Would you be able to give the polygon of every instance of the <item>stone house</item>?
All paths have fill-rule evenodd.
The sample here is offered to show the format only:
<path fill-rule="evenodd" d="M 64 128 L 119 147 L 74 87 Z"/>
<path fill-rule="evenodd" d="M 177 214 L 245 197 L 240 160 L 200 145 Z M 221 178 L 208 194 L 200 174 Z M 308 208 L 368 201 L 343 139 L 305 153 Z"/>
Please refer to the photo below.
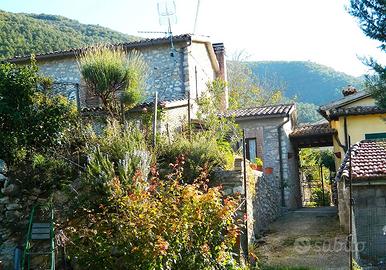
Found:
<path fill-rule="evenodd" d="M 352 225 L 352 234 L 355 259 L 362 266 L 385 266 L 386 254 L 386 139 L 376 139 L 374 140 L 363 140 L 355 144 L 351 148 L 351 167 L 350 164 L 350 152 L 347 153 L 341 166 L 337 174 L 336 181 L 338 182 L 339 214 L 341 224 L 349 232 L 350 211 L 351 209 Z M 350 209 L 350 183 L 351 187 L 352 208 Z M 373 268 L 376 269 L 385 269 L 383 268 Z"/>
<path fill-rule="evenodd" d="M 158 92 L 159 102 L 165 106 L 165 113 L 164 122 L 160 126 L 162 130 L 167 122 L 171 131 L 181 125 L 181 121 L 187 121 L 188 117 L 194 119 L 197 111 L 197 100 L 207 89 L 206 84 L 218 78 L 226 80 L 225 51 L 223 43 L 212 44 L 207 38 L 185 34 L 177 36 L 143 40 L 113 45 L 121 47 L 127 51 L 136 50 L 142 54 L 149 70 L 147 75 L 145 104 L 153 102 L 154 91 Z M 59 91 L 69 97 L 77 100 L 78 106 L 83 112 L 91 111 L 100 104 L 96 98 L 88 94 L 83 84 L 76 57 L 86 48 L 77 48 L 35 55 L 41 73 L 46 76 L 52 77 L 55 83 L 60 86 Z M 28 63 L 30 56 L 10 58 L 10 62 L 21 64 Z M 222 107 L 227 109 L 227 89 L 225 89 Z M 192 104 L 189 110 L 188 103 Z"/>
<path fill-rule="evenodd" d="M 277 105 L 273 105 L 227 111 L 223 116 L 229 117 L 233 117 L 238 125 L 245 130 L 246 146 L 246 153 L 247 159 L 253 163 L 257 157 L 263 161 L 264 173 L 263 181 L 268 181 L 257 195 L 258 200 L 267 205 L 269 209 L 266 209 L 257 217 L 270 222 L 281 215 L 283 209 L 292 209 L 301 207 L 301 197 L 299 181 L 297 149 L 293 146 L 289 136 L 296 125 L 296 106 L 293 104 L 281 104 Z"/>

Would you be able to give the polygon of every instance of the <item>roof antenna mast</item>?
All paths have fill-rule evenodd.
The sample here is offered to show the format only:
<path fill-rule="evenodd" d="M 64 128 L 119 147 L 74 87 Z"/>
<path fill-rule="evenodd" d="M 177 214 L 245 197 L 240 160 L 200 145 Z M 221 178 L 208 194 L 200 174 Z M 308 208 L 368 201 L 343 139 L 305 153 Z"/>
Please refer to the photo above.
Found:
<path fill-rule="evenodd" d="M 197 33 L 196 32 L 197 25 L 199 12 L 200 6 L 200 4 L 201 0 L 197 0 L 196 12 L 194 25 L 193 34 Z"/>
<path fill-rule="evenodd" d="M 162 0 L 157 3 L 157 6 L 159 18 L 159 22 L 161 26 L 166 25 L 167 25 L 168 29 L 167 30 L 167 35 L 170 40 L 172 51 L 176 50 L 174 48 L 173 40 L 172 25 L 177 23 L 176 10 L 176 5 L 174 0 Z M 173 56 L 173 52 L 171 54 L 171 56 Z"/>

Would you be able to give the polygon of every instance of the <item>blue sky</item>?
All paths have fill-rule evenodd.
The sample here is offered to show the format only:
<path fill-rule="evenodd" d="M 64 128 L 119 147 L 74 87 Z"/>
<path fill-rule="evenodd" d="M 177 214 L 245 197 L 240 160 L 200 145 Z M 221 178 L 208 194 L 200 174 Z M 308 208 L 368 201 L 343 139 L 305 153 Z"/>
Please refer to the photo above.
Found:
<path fill-rule="evenodd" d="M 367 72 L 368 68 L 362 64 L 358 57 L 373 56 L 386 65 L 386 55 L 376 48 L 380 44 L 368 38 L 361 32 L 354 18 L 347 14 L 345 8 L 348 4 L 349 0 L 240 0 L 236 1 L 224 0 L 200 0 L 200 5 L 196 33 L 210 37 L 213 42 L 224 42 L 227 49 L 228 58 L 232 58 L 234 52 L 244 50 L 249 54 L 249 60 L 307 60 L 330 66 L 338 70 L 353 75 L 360 75 Z M 166 27 L 159 24 L 157 8 L 157 2 L 164 0 L 20 0 L 0 0 L 0 9 L 13 12 L 41 13 L 62 15 L 79 21 L 83 23 L 97 24 L 132 35 L 142 35 L 137 31 L 165 31 Z M 193 32 L 197 4 L 197 0 L 175 0 L 176 6 L 177 23 L 172 27 L 175 34 Z"/>

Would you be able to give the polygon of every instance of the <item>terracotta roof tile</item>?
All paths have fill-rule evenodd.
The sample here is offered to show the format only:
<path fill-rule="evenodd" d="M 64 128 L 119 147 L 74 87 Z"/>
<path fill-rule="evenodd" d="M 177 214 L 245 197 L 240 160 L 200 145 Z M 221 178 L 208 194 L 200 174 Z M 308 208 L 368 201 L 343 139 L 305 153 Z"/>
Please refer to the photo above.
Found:
<path fill-rule="evenodd" d="M 149 46 L 158 44 L 162 44 L 170 42 L 170 37 L 160 37 L 162 38 L 144 39 L 136 41 L 114 44 L 111 46 L 121 46 L 124 48 L 132 49 Z M 34 56 L 37 60 L 42 59 L 61 56 L 74 56 L 78 54 L 82 51 L 92 46 L 80 48 L 72 48 L 65 50 L 55 51 L 44 53 L 38 53 Z M 181 35 L 173 36 L 173 42 L 185 41 L 189 41 L 192 39 L 192 35 L 188 34 L 183 34 Z M 21 62 L 30 60 L 30 55 L 25 55 L 21 56 L 16 56 L 10 59 L 4 60 L 10 62 Z"/>
<path fill-rule="evenodd" d="M 358 100 L 371 96 L 371 94 L 365 91 L 358 91 L 357 93 L 346 96 L 338 100 L 336 100 L 330 103 L 320 106 L 319 110 L 322 111 L 330 110 L 331 109 L 335 108 L 339 108 L 348 104 L 350 104 Z"/>
<path fill-rule="evenodd" d="M 320 124 L 308 124 L 300 126 L 294 129 L 294 130 L 290 135 L 290 137 L 295 138 L 302 137 L 306 137 L 316 135 L 314 136 L 321 135 L 331 135 L 337 132 L 337 131 L 329 126 L 329 123 L 324 123 Z"/>
<path fill-rule="evenodd" d="M 386 179 L 386 139 L 380 139 L 378 140 L 364 140 L 356 144 L 351 147 L 351 154 L 352 160 L 351 164 L 352 168 L 352 180 L 371 179 L 377 179 L 382 178 Z M 343 177 L 349 177 L 349 154 L 347 153 L 337 174 L 337 181 Z"/>
<path fill-rule="evenodd" d="M 220 117 L 232 117 L 239 118 L 258 117 L 262 117 L 283 116 L 287 116 L 291 110 L 293 107 L 294 109 L 294 104 L 280 104 L 278 105 L 274 105 L 264 106 L 249 108 L 233 110 L 228 111 L 224 113 L 220 114 Z"/>
<path fill-rule="evenodd" d="M 332 119 L 340 116 L 351 115 L 362 115 L 371 114 L 386 113 L 386 109 L 381 108 L 377 106 L 354 106 L 356 107 L 331 109 L 330 111 L 330 115 L 329 115 Z"/>

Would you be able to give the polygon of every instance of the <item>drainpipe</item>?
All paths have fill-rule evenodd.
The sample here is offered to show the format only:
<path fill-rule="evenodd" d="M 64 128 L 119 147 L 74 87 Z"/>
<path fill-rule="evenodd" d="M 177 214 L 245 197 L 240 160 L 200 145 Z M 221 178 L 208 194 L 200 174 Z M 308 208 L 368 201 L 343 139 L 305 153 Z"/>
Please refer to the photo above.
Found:
<path fill-rule="evenodd" d="M 286 207 L 285 203 L 284 184 L 283 162 L 282 151 L 281 147 L 282 149 L 281 131 L 283 126 L 290 121 L 290 117 L 288 116 L 286 120 L 277 127 L 278 138 L 279 152 L 279 167 L 280 177 L 281 191 L 281 195 L 282 207 Z"/>
<path fill-rule="evenodd" d="M 184 92 L 187 97 L 188 104 L 187 109 L 188 125 L 188 129 L 189 141 L 191 137 L 191 93 L 190 88 L 191 86 L 189 85 L 188 91 L 186 91 L 185 82 L 185 78 L 184 65 L 185 53 L 189 55 L 189 46 L 191 46 L 192 42 L 191 38 L 190 38 L 187 43 L 185 47 L 180 48 L 180 52 L 182 55 L 180 59 L 180 69 L 181 75 L 182 87 Z M 189 76 L 189 74 L 186 75 Z"/>
<path fill-rule="evenodd" d="M 348 138 L 347 123 L 347 118 L 345 115 L 344 120 L 344 128 L 345 144 L 347 150 L 348 142 Z"/>

